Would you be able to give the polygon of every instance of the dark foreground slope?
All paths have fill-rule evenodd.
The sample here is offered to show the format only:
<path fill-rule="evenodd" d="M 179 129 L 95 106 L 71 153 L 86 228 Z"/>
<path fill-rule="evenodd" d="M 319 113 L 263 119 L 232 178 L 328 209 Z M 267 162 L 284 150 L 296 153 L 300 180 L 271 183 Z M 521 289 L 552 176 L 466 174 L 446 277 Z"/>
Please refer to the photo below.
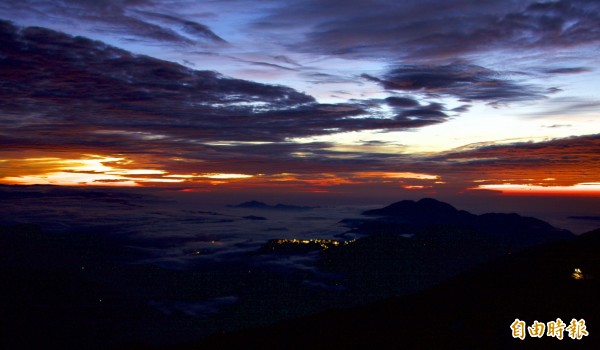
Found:
<path fill-rule="evenodd" d="M 0 349 L 107 349 L 122 343 L 128 339 L 137 337 L 137 331 L 141 328 L 150 326 L 154 320 L 162 317 L 158 311 L 151 308 L 138 298 L 124 295 L 90 277 L 100 271 L 117 269 L 117 264 L 106 264 L 106 256 L 123 256 L 128 253 L 119 247 L 89 235 L 47 235 L 37 225 L 18 225 L 10 227 L 0 227 L 0 275 L 2 279 L 0 287 L 0 310 L 2 319 L 0 331 Z M 144 319 L 140 319 L 139 315 L 145 315 Z"/>
<path fill-rule="evenodd" d="M 357 348 L 432 349 L 597 349 L 600 344 L 600 305 L 599 299 L 600 255 L 600 230 L 596 230 L 569 241 L 564 241 L 529 249 L 500 259 L 424 292 L 401 298 L 394 298 L 361 307 L 327 312 L 311 317 L 280 323 L 271 327 L 211 337 L 202 343 L 176 349 L 226 349 L 250 347 L 260 349 L 319 348 L 342 349 Z M 546 323 L 561 318 L 568 326 L 572 319 L 585 320 L 589 336 L 579 340 L 569 338 L 565 330 L 563 341 L 551 337 L 516 339 L 512 337 L 510 325 L 517 318 L 531 325 L 535 320 Z M 584 277 L 578 280 L 572 275 L 575 269 L 580 269 Z"/>

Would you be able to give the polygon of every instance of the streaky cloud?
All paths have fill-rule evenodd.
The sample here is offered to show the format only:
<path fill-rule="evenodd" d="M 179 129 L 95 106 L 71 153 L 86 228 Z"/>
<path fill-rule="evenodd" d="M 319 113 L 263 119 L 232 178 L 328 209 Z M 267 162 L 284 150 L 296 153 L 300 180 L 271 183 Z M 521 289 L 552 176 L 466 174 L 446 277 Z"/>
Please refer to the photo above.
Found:
<path fill-rule="evenodd" d="M 393 91 L 401 91 L 450 96 L 463 101 L 483 101 L 495 104 L 499 103 L 540 99 L 553 91 L 514 80 L 510 77 L 514 72 L 507 73 L 495 71 L 478 65 L 463 63 L 455 63 L 443 65 L 398 65 L 392 68 L 382 77 L 376 77 L 363 73 L 364 78 L 381 84 L 385 89 Z"/>
<path fill-rule="evenodd" d="M 194 21 L 188 20 L 174 16 L 161 13 L 157 13 L 146 11 L 135 11 L 144 17 L 166 22 L 168 24 L 174 24 L 181 28 L 182 31 L 198 39 L 211 41 L 216 43 L 225 44 L 228 42 L 216 34 L 207 26 L 203 24 Z"/>

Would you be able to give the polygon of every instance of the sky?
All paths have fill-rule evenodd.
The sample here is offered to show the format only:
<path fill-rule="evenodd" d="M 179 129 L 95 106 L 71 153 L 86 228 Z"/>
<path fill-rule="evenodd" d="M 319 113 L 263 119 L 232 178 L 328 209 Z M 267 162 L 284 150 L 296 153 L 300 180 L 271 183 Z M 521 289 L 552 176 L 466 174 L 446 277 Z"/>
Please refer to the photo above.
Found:
<path fill-rule="evenodd" d="M 600 197 L 600 19 L 600 3 L 594 0 L 520 1 L 455 0 L 381 1 L 306 0 L 302 1 L 66 0 L 0 1 L 0 184 L 30 184 L 162 187 L 184 192 L 232 192 L 250 189 L 281 193 L 433 196 L 440 194 L 481 193 Z"/>

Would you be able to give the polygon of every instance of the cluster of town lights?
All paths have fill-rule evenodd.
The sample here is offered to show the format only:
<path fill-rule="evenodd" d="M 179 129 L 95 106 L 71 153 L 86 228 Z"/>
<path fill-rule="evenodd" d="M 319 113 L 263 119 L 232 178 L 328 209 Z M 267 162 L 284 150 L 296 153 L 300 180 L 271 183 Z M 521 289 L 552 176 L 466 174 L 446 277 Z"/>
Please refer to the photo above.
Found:
<path fill-rule="evenodd" d="M 299 239 L 293 238 L 295 239 L 278 239 L 271 242 L 279 245 L 290 245 L 294 244 L 301 245 L 316 245 L 320 246 L 323 250 L 328 249 L 333 246 L 348 245 L 356 241 L 355 239 L 348 241 L 342 241 L 327 239 Z M 273 246 L 272 249 L 276 249 Z"/>

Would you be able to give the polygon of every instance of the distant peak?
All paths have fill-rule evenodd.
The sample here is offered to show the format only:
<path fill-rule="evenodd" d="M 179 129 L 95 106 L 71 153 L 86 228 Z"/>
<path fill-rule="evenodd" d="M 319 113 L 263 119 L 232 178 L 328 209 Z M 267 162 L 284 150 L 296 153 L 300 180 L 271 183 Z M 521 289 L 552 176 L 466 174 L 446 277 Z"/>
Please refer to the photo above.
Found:
<path fill-rule="evenodd" d="M 441 208 L 445 209 L 449 211 L 457 211 L 457 209 L 451 205 L 447 203 L 431 198 L 423 198 L 417 202 L 418 205 L 425 206 L 440 208 L 441 210 Z"/>
<path fill-rule="evenodd" d="M 455 214 L 458 210 L 448 203 L 442 202 L 432 198 L 423 198 L 416 202 L 412 200 L 405 200 L 397 202 L 380 209 L 370 210 L 363 213 L 363 214 L 368 215 L 399 216 L 406 216 L 437 215 L 435 216 L 444 215 L 450 215 Z"/>
<path fill-rule="evenodd" d="M 417 203 L 437 203 L 448 204 L 443 202 L 442 202 L 433 198 L 423 198 L 419 200 L 418 199 Z"/>

